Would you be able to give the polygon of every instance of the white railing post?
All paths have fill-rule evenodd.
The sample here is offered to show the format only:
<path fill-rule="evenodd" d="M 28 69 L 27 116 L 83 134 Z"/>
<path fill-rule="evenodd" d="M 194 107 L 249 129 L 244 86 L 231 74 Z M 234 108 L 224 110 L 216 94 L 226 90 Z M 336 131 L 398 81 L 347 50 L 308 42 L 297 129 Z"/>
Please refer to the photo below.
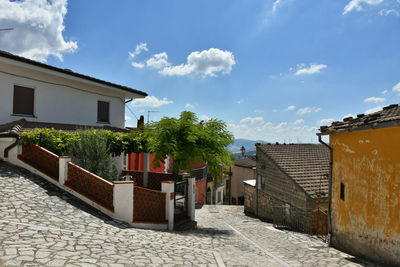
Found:
<path fill-rule="evenodd" d="M 148 153 L 144 153 L 143 162 L 143 172 L 143 186 L 146 187 L 148 186 L 148 176 L 150 168 L 150 154 Z"/>
<path fill-rule="evenodd" d="M 114 181 L 113 196 L 114 214 L 116 219 L 130 223 L 132 223 L 133 219 L 134 199 L 134 181 Z"/>
<path fill-rule="evenodd" d="M 174 201 L 175 197 L 174 192 L 174 186 L 175 182 L 171 181 L 162 181 L 162 192 L 166 192 L 166 219 L 168 222 L 168 230 L 172 231 L 174 228 Z"/>
<path fill-rule="evenodd" d="M 188 206 L 187 204 L 188 212 L 188 216 L 190 217 L 191 221 L 195 221 L 195 191 L 196 193 L 195 186 L 195 178 L 193 177 L 189 177 L 188 179 L 187 177 L 188 185 Z"/>
<path fill-rule="evenodd" d="M 59 159 L 59 183 L 63 186 L 68 177 L 68 162 L 72 161 L 71 160 L 71 157 L 67 156 L 60 156 Z"/>

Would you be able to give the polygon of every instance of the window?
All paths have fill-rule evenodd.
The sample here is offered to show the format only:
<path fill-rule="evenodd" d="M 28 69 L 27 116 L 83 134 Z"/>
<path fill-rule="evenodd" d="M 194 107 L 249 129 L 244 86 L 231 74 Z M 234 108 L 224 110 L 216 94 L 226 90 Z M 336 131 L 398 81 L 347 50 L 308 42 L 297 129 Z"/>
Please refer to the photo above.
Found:
<path fill-rule="evenodd" d="M 14 85 L 14 89 L 13 110 L 13 114 L 20 115 L 24 115 L 33 116 L 34 114 L 34 90 L 35 89 L 26 87 Z"/>
<path fill-rule="evenodd" d="M 98 115 L 97 120 L 98 122 L 102 122 L 109 123 L 109 102 L 102 101 L 98 101 Z"/>
<path fill-rule="evenodd" d="M 345 198 L 345 187 L 344 183 L 340 183 L 340 199 L 344 200 Z"/>

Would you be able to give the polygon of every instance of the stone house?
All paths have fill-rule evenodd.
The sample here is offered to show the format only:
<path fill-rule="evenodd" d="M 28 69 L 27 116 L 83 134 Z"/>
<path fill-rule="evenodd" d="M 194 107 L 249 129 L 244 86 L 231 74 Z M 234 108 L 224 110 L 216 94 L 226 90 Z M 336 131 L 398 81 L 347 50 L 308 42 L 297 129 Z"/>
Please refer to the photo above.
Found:
<path fill-rule="evenodd" d="M 342 121 L 334 122 L 329 126 L 322 126 L 318 134 L 322 143 L 321 135 L 329 135 L 329 146 L 332 152 L 332 160 L 330 186 L 330 223 L 331 245 L 339 249 L 380 262 L 386 265 L 400 266 L 400 260 L 400 135 L 400 107 L 396 104 L 385 107 L 380 111 L 368 115 L 360 114 L 355 118 L 349 117 Z"/>
<path fill-rule="evenodd" d="M 230 181 L 230 204 L 235 205 L 244 205 L 244 185 L 243 181 L 255 179 L 256 175 L 256 163 L 255 156 L 249 156 L 245 157 L 239 158 L 234 161 L 234 165 L 232 169 L 232 175 Z"/>
<path fill-rule="evenodd" d="M 328 205 L 328 190 L 329 150 L 326 146 L 318 144 L 264 144 L 256 143 L 256 149 L 257 161 L 256 170 L 257 174 L 255 195 L 244 197 L 256 203 L 256 208 L 255 215 L 261 218 L 272 222 L 277 226 L 314 234 L 325 234 L 327 230 L 327 219 L 326 212 Z"/>

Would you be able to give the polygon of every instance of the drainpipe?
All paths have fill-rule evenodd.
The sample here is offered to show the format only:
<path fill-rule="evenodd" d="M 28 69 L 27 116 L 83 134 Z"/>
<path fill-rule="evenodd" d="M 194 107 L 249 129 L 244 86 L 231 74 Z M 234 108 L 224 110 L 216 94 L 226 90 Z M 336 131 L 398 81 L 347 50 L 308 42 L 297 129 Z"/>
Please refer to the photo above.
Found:
<path fill-rule="evenodd" d="M 13 148 L 18 145 L 19 140 L 19 136 L 15 134 L 0 134 L 0 138 L 16 138 L 16 141 L 4 149 L 4 158 L 8 158 L 8 152 Z"/>
<path fill-rule="evenodd" d="M 318 141 L 329 149 L 330 153 L 329 165 L 328 184 L 328 244 L 331 245 L 332 223 L 331 222 L 331 204 L 332 184 L 332 153 L 332 147 L 331 147 L 323 141 L 321 135 L 318 135 Z"/>

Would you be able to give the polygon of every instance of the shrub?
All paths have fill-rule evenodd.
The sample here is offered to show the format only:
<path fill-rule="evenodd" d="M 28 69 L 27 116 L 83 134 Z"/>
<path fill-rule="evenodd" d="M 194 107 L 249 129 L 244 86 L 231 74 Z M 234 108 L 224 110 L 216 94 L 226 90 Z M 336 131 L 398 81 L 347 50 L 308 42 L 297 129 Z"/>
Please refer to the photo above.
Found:
<path fill-rule="evenodd" d="M 118 173 L 110 153 L 108 140 L 109 136 L 107 132 L 102 130 L 80 130 L 75 133 L 79 137 L 77 141 L 69 143 L 67 150 L 69 154 L 73 156 L 72 161 L 79 166 L 107 180 L 112 181 L 118 178 Z"/>
<path fill-rule="evenodd" d="M 67 147 L 73 142 L 77 142 L 77 135 L 74 133 L 66 132 L 62 131 L 58 131 L 54 129 L 43 128 L 43 129 L 36 128 L 32 130 L 24 132 L 20 134 L 20 138 L 26 143 L 33 143 L 45 148 L 50 151 L 58 155 L 67 155 Z"/>

